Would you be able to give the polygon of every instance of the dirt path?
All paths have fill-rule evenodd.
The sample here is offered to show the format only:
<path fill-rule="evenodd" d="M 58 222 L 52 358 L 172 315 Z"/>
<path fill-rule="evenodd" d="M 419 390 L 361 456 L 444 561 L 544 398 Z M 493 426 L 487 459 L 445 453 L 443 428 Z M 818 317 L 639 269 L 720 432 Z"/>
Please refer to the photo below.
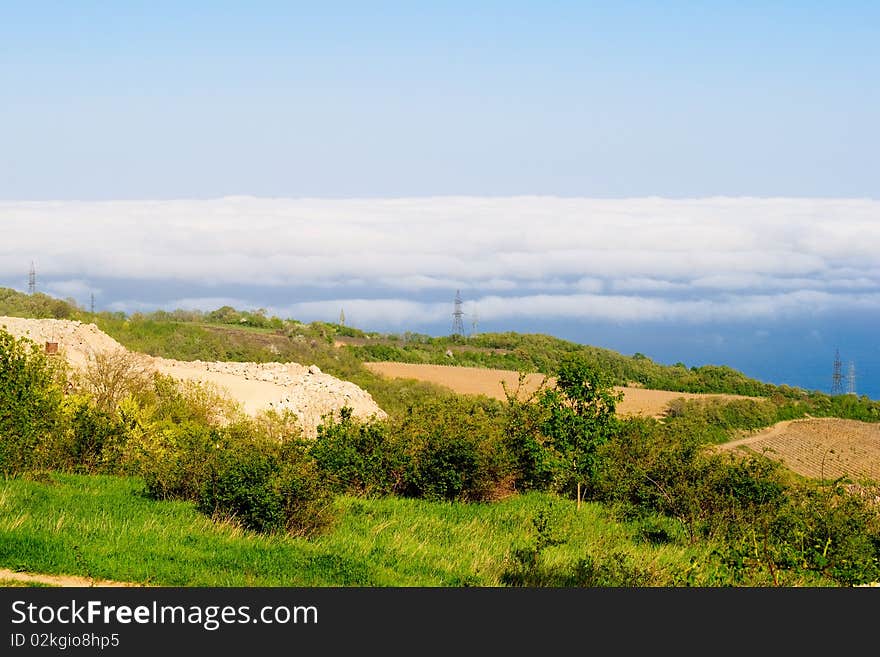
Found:
<path fill-rule="evenodd" d="M 812 422 L 820 422 L 835 419 L 833 418 L 814 418 L 807 416 L 807 417 L 798 419 L 781 421 L 768 428 L 761 431 L 755 434 L 721 444 L 716 447 L 717 451 L 729 451 L 740 447 L 753 445 L 771 438 L 775 438 L 785 432 L 793 423 Z"/>
<path fill-rule="evenodd" d="M 7 569 L 0 569 L 0 581 L 16 581 L 26 583 L 37 583 L 60 587 L 138 587 L 143 585 L 107 580 L 100 580 L 68 575 L 54 575 L 18 572 Z"/>

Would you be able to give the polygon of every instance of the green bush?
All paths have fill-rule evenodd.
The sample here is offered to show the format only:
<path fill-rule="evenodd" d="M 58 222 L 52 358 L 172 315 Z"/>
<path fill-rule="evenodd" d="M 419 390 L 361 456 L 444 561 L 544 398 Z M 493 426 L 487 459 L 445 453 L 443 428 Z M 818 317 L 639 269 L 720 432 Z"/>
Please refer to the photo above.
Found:
<path fill-rule="evenodd" d="M 339 493 L 370 496 L 392 494 L 401 491 L 404 477 L 404 464 L 403 441 L 391 441 L 387 422 L 362 422 L 353 417 L 350 408 L 344 407 L 338 421 L 330 414 L 318 428 L 318 435 L 309 450 L 333 490 Z"/>
<path fill-rule="evenodd" d="M 210 472 L 200 491 L 198 508 L 207 514 L 235 520 L 248 529 L 263 532 L 283 532 L 294 535 L 309 536 L 323 529 L 332 520 L 332 496 L 322 485 L 316 465 L 299 446 L 288 445 L 283 448 L 253 442 L 236 445 L 235 449 L 226 450 L 215 460 Z"/>
<path fill-rule="evenodd" d="M 382 421 L 360 422 L 346 410 L 338 421 L 330 417 L 325 418 L 310 452 L 335 491 L 359 495 L 378 495 L 391 494 L 435 500 L 478 501 L 494 499 L 511 492 L 513 466 L 504 444 L 504 412 L 501 403 L 486 398 L 446 395 L 412 405 L 401 416 Z"/>
<path fill-rule="evenodd" d="M 800 570 L 816 572 L 846 586 L 880 581 L 880 516 L 876 503 L 859 497 L 838 482 L 830 485 L 801 484 L 788 490 L 784 503 L 761 522 L 732 525 L 721 555 L 735 577 L 741 579 L 756 571 L 765 572 L 771 583 L 778 584 L 780 571 Z"/>
<path fill-rule="evenodd" d="M 54 360 L 50 363 L 41 348 L 31 341 L 24 338 L 16 338 L 0 327 L 0 473 L 8 476 L 30 470 L 52 467 L 58 456 L 60 433 L 60 406 L 63 395 L 63 378 L 57 367 L 58 361 Z"/>
<path fill-rule="evenodd" d="M 69 465 L 74 471 L 89 472 L 115 472 L 119 465 L 120 441 L 124 435 L 124 430 L 116 415 L 95 407 L 89 398 L 77 395 L 67 398 L 63 405 L 68 433 L 66 444 L 69 456 Z M 60 464 L 56 463 L 53 467 L 60 468 Z"/>
<path fill-rule="evenodd" d="M 692 541 L 725 533 L 730 525 L 749 524 L 766 515 L 775 513 L 784 502 L 786 486 L 783 469 L 780 465 L 762 457 L 742 459 L 729 455 L 711 454 L 705 450 L 699 436 L 678 433 L 678 427 L 670 427 L 653 420 L 634 418 L 621 424 L 621 430 L 601 450 L 594 499 L 614 504 L 625 516 L 637 518 L 656 513 L 675 518 Z"/>
<path fill-rule="evenodd" d="M 552 457 L 546 436 L 542 432 L 542 427 L 546 425 L 548 414 L 547 408 L 535 402 L 543 390 L 542 388 L 522 399 L 520 391 L 525 379 L 525 373 L 520 373 L 517 389 L 508 389 L 505 385 L 506 403 L 504 418 L 504 447 L 508 454 L 512 464 L 514 489 L 521 492 L 532 490 L 548 490 L 555 476 L 555 463 Z"/>
<path fill-rule="evenodd" d="M 138 474 L 143 477 L 148 495 L 156 499 L 182 499 L 195 501 L 199 499 L 205 482 L 209 478 L 215 460 L 220 452 L 231 448 L 227 443 L 228 435 L 221 430 L 191 420 L 177 423 L 165 421 L 155 424 L 143 437 L 136 457 L 138 461 Z"/>
<path fill-rule="evenodd" d="M 400 441 L 406 462 L 400 493 L 406 496 L 437 500 L 480 501 L 495 499 L 510 493 L 512 486 L 512 465 L 503 443 L 503 406 L 498 402 L 485 398 L 461 396 L 439 399 L 411 409 L 403 418 L 391 422 L 389 429 L 396 441 Z"/>
<path fill-rule="evenodd" d="M 130 430 L 128 450 L 136 464 L 136 472 L 144 479 L 147 494 L 156 499 L 181 499 L 193 501 L 200 510 L 217 518 L 233 520 L 248 529 L 263 532 L 286 532 L 293 535 L 310 536 L 329 524 L 333 518 L 332 496 L 314 460 L 300 440 L 299 429 L 287 415 L 269 414 L 255 418 L 233 415 L 233 420 L 213 418 L 203 404 L 211 395 L 210 391 L 199 393 L 189 386 L 177 391 L 166 389 L 173 384 L 163 379 L 156 379 L 160 387 L 159 404 L 145 428 L 141 422 L 135 423 L 141 431 Z"/>
<path fill-rule="evenodd" d="M 713 399 L 688 399 L 680 398 L 670 401 L 665 416 L 665 423 L 679 433 L 688 433 L 705 443 L 719 443 L 730 440 L 736 430 L 755 430 L 769 426 L 782 419 L 800 416 L 804 413 L 793 412 L 793 407 L 784 402 L 780 407 L 779 401 L 744 399 L 725 400 Z"/>

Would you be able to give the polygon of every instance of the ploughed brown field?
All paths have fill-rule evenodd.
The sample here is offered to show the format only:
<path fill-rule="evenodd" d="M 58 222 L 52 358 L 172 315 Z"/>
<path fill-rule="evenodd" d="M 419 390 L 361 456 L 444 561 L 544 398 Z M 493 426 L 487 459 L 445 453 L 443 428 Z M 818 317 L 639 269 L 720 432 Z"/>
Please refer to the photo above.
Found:
<path fill-rule="evenodd" d="M 439 384 L 461 394 L 480 394 L 500 400 L 506 400 L 502 380 L 512 392 L 517 389 L 518 373 L 506 370 L 425 364 L 414 364 L 391 362 L 369 362 L 364 365 L 375 373 L 394 378 L 407 378 Z M 617 405 L 618 415 L 662 416 L 671 400 L 678 398 L 746 398 L 735 395 L 683 393 L 630 387 L 615 387 L 624 393 L 624 399 Z M 528 374 L 525 380 L 520 398 L 536 390 L 545 379 L 543 374 Z M 553 381 L 551 377 L 547 384 L 552 385 Z"/>
<path fill-rule="evenodd" d="M 800 420 L 781 422 L 761 432 L 717 446 L 718 450 L 747 449 L 779 461 L 795 472 L 807 477 L 831 479 L 847 475 L 857 480 L 866 478 L 880 483 L 880 424 L 833 418 L 809 418 Z M 506 399 L 501 382 L 505 382 L 511 390 L 517 389 L 518 373 L 506 370 L 387 362 L 364 363 L 372 371 L 390 377 L 416 379 L 442 385 L 462 394 L 480 394 L 502 400 Z M 662 416 L 671 400 L 678 398 L 744 398 L 736 395 L 700 394 L 653 390 L 631 387 L 617 387 L 625 395 L 617 410 L 620 415 Z M 526 377 L 520 397 L 533 391 L 544 381 L 544 375 L 532 374 Z"/>
<path fill-rule="evenodd" d="M 856 480 L 865 479 L 880 482 L 880 424 L 833 418 L 812 418 L 808 419 L 781 422 L 768 429 L 748 437 L 726 443 L 719 448 L 724 450 L 747 449 L 781 462 L 790 469 L 804 476 L 821 479 L 833 479 L 846 475 Z"/>

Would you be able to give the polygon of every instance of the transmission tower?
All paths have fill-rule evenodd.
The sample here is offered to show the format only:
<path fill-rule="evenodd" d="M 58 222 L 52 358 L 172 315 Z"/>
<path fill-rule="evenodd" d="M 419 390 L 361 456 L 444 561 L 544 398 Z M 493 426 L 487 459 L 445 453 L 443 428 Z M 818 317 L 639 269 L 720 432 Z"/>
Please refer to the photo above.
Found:
<path fill-rule="evenodd" d="M 31 295 L 35 294 L 36 290 L 36 272 L 35 265 L 33 261 L 31 261 L 28 280 L 28 294 Z"/>
<path fill-rule="evenodd" d="M 345 318 L 344 309 L 340 310 L 339 322 L 338 322 L 340 326 L 345 326 Z"/>
<path fill-rule="evenodd" d="M 856 378 L 854 362 L 849 360 L 847 379 L 847 394 L 855 395 L 856 391 L 855 378 Z"/>
<path fill-rule="evenodd" d="M 459 289 L 457 291 L 454 302 L 453 322 L 452 329 L 452 334 L 462 336 L 464 333 L 462 318 L 464 314 L 462 310 L 462 301 Z"/>
<path fill-rule="evenodd" d="M 839 353 L 839 350 L 836 350 L 833 366 L 831 396 L 843 394 L 843 387 L 842 366 Z"/>
<path fill-rule="evenodd" d="M 479 319 L 479 314 L 475 311 L 472 316 L 471 324 L 472 328 L 471 336 L 472 336 L 477 334 L 477 330 Z"/>
<path fill-rule="evenodd" d="M 90 293 L 90 311 L 93 315 L 95 311 L 95 302 L 94 293 Z"/>

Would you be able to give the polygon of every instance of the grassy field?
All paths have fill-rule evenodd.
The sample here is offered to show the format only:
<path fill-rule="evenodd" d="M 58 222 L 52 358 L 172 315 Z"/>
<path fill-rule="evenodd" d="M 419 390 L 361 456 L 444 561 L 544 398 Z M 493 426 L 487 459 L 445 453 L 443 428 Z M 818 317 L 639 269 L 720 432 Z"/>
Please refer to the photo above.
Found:
<path fill-rule="evenodd" d="M 529 494 L 490 504 L 435 503 L 416 500 L 338 498 L 341 519 L 330 532 L 314 540 L 252 534 L 229 523 L 216 523 L 197 512 L 189 503 L 151 501 L 140 494 L 141 481 L 130 478 L 52 474 L 44 481 L 8 480 L 0 483 L 0 566 L 20 571 L 73 575 L 152 585 L 187 586 L 498 586 L 510 550 L 535 541 L 534 517 L 542 512 L 565 542 L 544 551 L 547 563 L 565 564 L 591 553 L 621 551 L 641 565 L 669 573 L 686 571 L 692 560 L 707 561 L 708 548 L 693 549 L 677 543 L 656 546 L 639 539 L 637 527 L 620 524 L 608 518 L 600 505 L 587 504 L 577 513 L 572 502 L 547 494 Z"/>
<path fill-rule="evenodd" d="M 639 354 L 629 357 L 540 335 L 483 335 L 465 345 L 425 336 L 354 336 L 360 343 L 339 346 L 342 327 L 277 320 L 224 308 L 208 314 L 101 315 L 91 318 L 130 349 L 183 359 L 306 362 L 366 388 L 392 419 L 374 426 L 337 429 L 338 447 L 332 441 L 303 460 L 274 453 L 260 438 L 278 437 L 264 426 L 215 427 L 198 402 L 159 387 L 144 396 L 140 386 L 110 411 L 77 395 L 65 400 L 52 378 L 25 378 L 40 365 L 11 367 L 0 381 L 6 406 L 32 399 L 10 417 L 4 473 L 18 478 L 0 479 L 0 581 L 28 572 L 161 586 L 622 586 L 837 585 L 876 580 L 876 517 L 857 500 L 841 500 L 836 490 L 801 490 L 756 464 L 700 460 L 694 446 L 723 443 L 772 425 L 775 438 L 785 423 L 808 415 L 880 422 L 880 403 L 851 395 L 835 397 L 755 383 L 727 367 L 660 366 Z M 479 376 L 499 374 L 486 366 L 505 365 L 511 378 L 519 371 L 550 371 L 576 353 L 578 368 L 598 368 L 608 382 L 630 382 L 656 418 L 625 421 L 601 464 L 612 474 L 596 479 L 591 500 L 579 513 L 573 501 L 548 493 L 503 497 L 514 490 L 573 491 L 565 435 L 542 419 L 540 406 L 507 408 Z M 823 465 L 855 455 L 864 440 L 839 451 L 844 422 L 825 434 L 775 442 L 777 452 L 796 446 L 794 457 L 810 464 L 820 452 Z M 292 535 L 257 534 L 196 511 L 196 501 L 204 512 L 222 508 L 258 529 L 285 527 Z M 388 378 L 372 370 L 382 366 L 444 373 L 441 381 Z M 304 491 L 279 525 L 270 508 L 279 491 Z M 25 297 L 27 314 L 63 316 L 65 309 L 48 299 Z M 47 469 L 67 472 L 140 473 L 151 483 L 154 500 L 144 495 L 144 480 L 104 475 L 47 474 Z M 323 516 L 331 503 L 337 520 L 307 540 L 309 522 Z M 471 391 L 481 397 L 464 397 L 441 385 L 454 372 Z M 339 495 L 369 490 L 403 496 L 370 499 Z M 0 308 L 23 299 L 0 292 Z M 775 503 L 778 488 L 800 495 Z M 765 399 L 742 399 L 730 395 L 757 392 Z M 236 448 L 258 445 L 270 455 Z M 226 442 L 222 457 L 205 457 Z M 390 445 L 401 462 L 386 459 Z M 671 391 L 647 389 L 663 382 Z M 335 476 L 346 485 L 328 488 Z M 488 505 L 462 501 L 497 499 Z M 156 501 L 167 496 L 192 502 Z M 872 464 L 877 452 L 862 450 Z"/>

